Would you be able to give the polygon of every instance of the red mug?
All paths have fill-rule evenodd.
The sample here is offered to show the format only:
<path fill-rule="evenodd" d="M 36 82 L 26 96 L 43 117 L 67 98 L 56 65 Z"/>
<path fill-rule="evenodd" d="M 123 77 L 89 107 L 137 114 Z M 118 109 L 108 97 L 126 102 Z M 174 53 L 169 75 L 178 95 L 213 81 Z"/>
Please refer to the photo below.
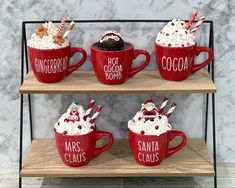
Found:
<path fill-rule="evenodd" d="M 102 131 L 97 131 L 95 128 L 93 131 L 87 134 L 74 136 L 66 135 L 59 133 L 58 133 L 54 130 L 55 134 L 57 149 L 61 158 L 65 165 L 73 167 L 78 167 L 83 166 L 89 163 L 92 158 L 96 157 L 103 152 L 109 149 L 113 144 L 114 140 L 112 134 L 108 132 Z M 109 142 L 104 146 L 102 147 L 96 148 L 96 143 L 102 136 L 105 136 L 109 138 Z"/>
<path fill-rule="evenodd" d="M 164 158 L 168 157 L 182 149 L 185 146 L 186 142 L 186 137 L 184 133 L 179 131 L 169 131 L 160 135 L 161 136 L 151 135 L 143 135 L 135 133 L 129 129 L 128 130 L 129 140 L 129 144 L 133 155 L 137 163 L 138 163 L 145 166 L 151 166 L 158 165 L 162 162 Z M 181 137 L 182 139 L 181 143 L 179 145 L 172 148 L 169 148 L 169 143 L 177 136 Z"/>
<path fill-rule="evenodd" d="M 212 61 L 213 57 L 213 53 L 211 49 L 207 47 L 199 46 L 194 45 L 185 47 L 172 47 L 162 46 L 155 43 L 155 54 L 160 74 L 164 79 L 174 81 L 178 81 L 186 79 L 190 74 L 192 74 L 201 69 L 207 65 Z M 195 56 L 197 56 L 202 52 L 207 52 L 208 54 L 208 58 L 203 63 L 199 64 L 195 64 Z"/>
<path fill-rule="evenodd" d="M 84 64 L 87 58 L 87 55 L 84 49 L 76 47 L 71 47 L 71 45 L 62 48 L 54 49 L 41 49 L 33 48 L 28 46 L 29 58 L 30 63 L 35 76 L 40 82 L 51 83 L 58 82 L 64 79 L 65 76 L 67 76 L 78 68 L 83 64 Z M 80 52 L 82 55 L 82 57 L 77 64 L 69 66 L 70 60 L 70 59 L 76 52 Z"/>
<path fill-rule="evenodd" d="M 114 50 L 112 51 L 104 50 L 97 48 L 97 43 L 93 44 L 91 48 L 91 59 L 94 69 L 97 78 L 101 83 L 110 85 L 117 84 L 121 84 L 127 80 L 130 77 L 134 75 L 138 72 L 142 70 L 149 64 L 150 60 L 150 56 L 148 52 L 144 50 L 135 50 L 133 44 L 129 43 L 126 42 L 125 45 L 127 48 L 120 50 Z M 131 68 L 133 63 L 133 60 L 137 58 L 139 54 L 143 54 L 146 58 L 144 62 L 139 66 L 135 68 Z"/>

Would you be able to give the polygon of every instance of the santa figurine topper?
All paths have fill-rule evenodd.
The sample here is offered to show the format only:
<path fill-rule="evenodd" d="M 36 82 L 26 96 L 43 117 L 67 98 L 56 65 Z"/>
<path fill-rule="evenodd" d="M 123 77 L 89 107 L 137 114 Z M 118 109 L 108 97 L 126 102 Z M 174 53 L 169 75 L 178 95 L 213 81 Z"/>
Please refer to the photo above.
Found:
<path fill-rule="evenodd" d="M 151 99 L 149 99 L 145 101 L 143 105 L 142 103 L 141 111 L 143 112 L 143 114 L 146 122 L 148 120 L 153 121 L 156 116 L 158 116 L 158 110 L 154 103 Z"/>

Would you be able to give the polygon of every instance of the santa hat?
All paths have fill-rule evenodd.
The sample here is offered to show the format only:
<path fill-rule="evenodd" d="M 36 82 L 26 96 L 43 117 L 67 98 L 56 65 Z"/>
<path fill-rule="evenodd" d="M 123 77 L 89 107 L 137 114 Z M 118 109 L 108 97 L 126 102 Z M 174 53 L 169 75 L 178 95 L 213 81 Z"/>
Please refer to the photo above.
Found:
<path fill-rule="evenodd" d="M 149 99 L 145 101 L 144 104 L 150 103 L 154 103 L 152 99 Z"/>

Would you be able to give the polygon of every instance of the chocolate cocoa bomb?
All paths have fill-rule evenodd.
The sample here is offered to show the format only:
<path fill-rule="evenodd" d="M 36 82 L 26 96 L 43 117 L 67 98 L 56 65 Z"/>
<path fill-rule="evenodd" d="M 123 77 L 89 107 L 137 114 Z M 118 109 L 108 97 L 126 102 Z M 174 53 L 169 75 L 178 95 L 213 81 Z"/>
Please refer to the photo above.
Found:
<path fill-rule="evenodd" d="M 114 31 L 106 31 L 100 38 L 100 39 L 97 46 L 102 49 L 105 50 L 119 50 L 123 49 L 124 45 L 124 42 L 121 36 L 118 32 Z"/>

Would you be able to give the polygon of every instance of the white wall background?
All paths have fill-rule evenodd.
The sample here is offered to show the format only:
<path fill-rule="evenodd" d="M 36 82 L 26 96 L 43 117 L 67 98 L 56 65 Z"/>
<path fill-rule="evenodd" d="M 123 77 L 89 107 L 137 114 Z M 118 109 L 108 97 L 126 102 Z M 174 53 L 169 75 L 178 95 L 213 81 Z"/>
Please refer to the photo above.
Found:
<path fill-rule="evenodd" d="M 0 52 L 0 123 L 0 164 L 5 165 L 11 165 L 16 163 L 18 159 L 19 131 L 19 96 L 18 92 L 20 84 L 20 58 L 21 36 L 21 22 L 25 20 L 57 20 L 65 16 L 70 19 L 170 19 L 176 17 L 183 19 L 188 19 L 193 11 L 198 11 L 200 15 L 204 15 L 208 19 L 214 21 L 215 29 L 215 79 L 218 90 L 216 97 L 216 101 L 217 111 L 216 110 L 218 151 L 217 155 L 219 162 L 235 162 L 235 153 L 234 149 L 235 135 L 234 127 L 235 121 L 235 107 L 235 94 L 233 94 L 235 87 L 235 68 L 234 64 L 235 44 L 235 1 L 225 0 L 190 1 L 188 0 L 161 0 L 157 1 L 149 0 L 141 0 L 137 1 L 133 0 L 118 0 L 97 1 L 71 0 L 31 1 L 1 0 L 0 7 Z M 116 138 L 126 137 L 126 130 L 127 122 L 134 114 L 146 98 L 154 98 L 159 105 L 163 96 L 158 97 L 153 95 L 78 95 L 74 96 L 68 95 L 64 96 L 60 95 L 33 95 L 33 109 L 34 129 L 36 137 L 53 137 L 53 125 L 61 113 L 62 114 L 75 96 L 81 104 L 86 105 L 91 98 L 96 98 L 104 107 L 103 112 L 97 123 L 98 127 L 112 132 Z M 83 24 L 77 24 L 76 28 L 70 38 L 73 45 L 78 45 L 85 48 L 89 54 L 89 45 L 95 41 L 102 32 L 108 28 L 115 28 L 121 31 L 126 39 L 134 43 L 137 48 L 145 48 L 152 54 L 152 62 L 147 69 L 156 69 L 155 60 L 153 54 L 153 42 L 162 25 L 156 24 L 128 24 L 124 25 L 120 24 L 95 24 L 91 25 Z M 177 109 L 172 118 L 172 124 L 175 129 L 182 130 L 190 137 L 199 137 L 203 136 L 203 125 L 204 119 L 203 115 L 204 99 L 203 95 L 199 94 L 192 94 L 190 95 L 167 95 L 173 100 L 177 101 L 178 105 Z M 205 34 L 208 30 L 207 26 L 203 26 L 198 34 L 198 43 L 201 45 L 208 45 L 208 35 Z M 28 118 L 25 119 L 24 140 L 25 152 L 29 143 Z M 27 34 L 31 33 L 34 27 L 33 25 L 27 29 Z M 88 61 L 83 69 L 92 69 Z M 24 116 L 27 117 L 27 108 Z M 211 151 L 211 143 L 209 147 Z"/>

